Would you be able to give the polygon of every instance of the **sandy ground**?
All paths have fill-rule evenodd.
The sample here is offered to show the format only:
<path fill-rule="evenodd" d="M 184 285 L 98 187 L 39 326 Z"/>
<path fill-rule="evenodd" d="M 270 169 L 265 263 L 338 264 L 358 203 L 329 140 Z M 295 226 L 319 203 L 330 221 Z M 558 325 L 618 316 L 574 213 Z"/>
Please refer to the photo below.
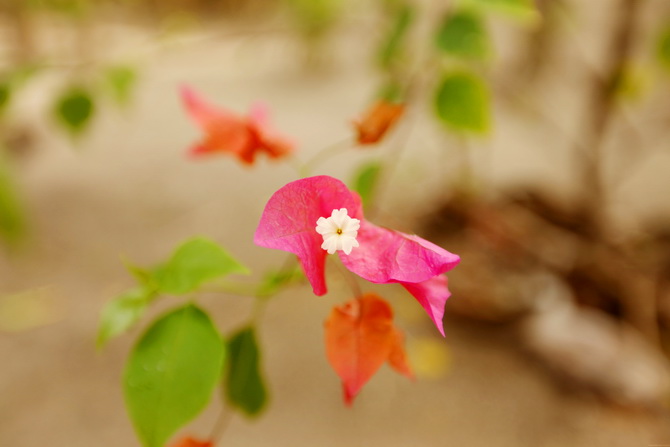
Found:
<path fill-rule="evenodd" d="M 32 119 L 40 130 L 39 148 L 19 166 L 19 182 L 30 214 L 31 241 L 23 251 L 0 261 L 5 295 L 29 290 L 45 308 L 47 324 L 28 330 L 0 333 L 0 357 L 6 359 L 0 371 L 0 446 L 25 447 L 138 446 L 124 409 L 119 381 L 124 361 L 138 330 L 113 342 L 103 353 L 93 346 L 99 312 L 106 301 L 132 284 L 119 259 L 125 257 L 140 265 L 158 262 L 180 242 L 195 233 L 215 239 L 257 271 L 282 261 L 283 255 L 253 246 L 252 235 L 265 202 L 272 192 L 297 176 L 291 165 L 265 163 L 248 170 L 226 157 L 196 163 L 184 158 L 184 149 L 197 138 L 198 131 L 184 116 L 176 94 L 179 83 L 189 83 L 219 103 L 240 112 L 260 98 L 272 106 L 277 126 L 298 140 L 304 157 L 348 135 L 347 123 L 367 101 L 376 86 L 374 74 L 366 67 L 366 46 L 346 45 L 330 49 L 338 63 L 318 74 L 305 72 L 299 62 L 300 48 L 292 38 L 272 34 L 251 39 L 195 36 L 151 49 L 152 40 L 134 27 L 109 31 L 124 36 L 119 48 L 140 48 L 129 54 L 141 64 L 142 78 L 133 106 L 123 113 L 104 107 L 94 127 L 74 149 L 37 115 Z M 562 389 L 546 372 L 523 355 L 504 328 L 474 325 L 451 317 L 447 322 L 444 352 L 449 358 L 449 372 L 439 377 L 424 377 L 412 383 L 385 368 L 366 388 L 351 410 L 342 405 L 339 384 L 324 357 L 321 324 L 332 306 L 349 296 L 344 285 L 333 279 L 329 296 L 316 298 L 305 288 L 284 292 L 270 303 L 260 333 L 272 401 L 266 413 L 255 422 L 234 416 L 223 438 L 222 446 L 538 446 L 631 447 L 670 443 L 668 421 L 659 416 L 611 407 L 587 395 Z M 435 125 L 423 122 L 420 112 L 414 133 L 415 144 L 386 199 L 397 219 L 411 221 L 440 197 L 445 178 L 434 162 L 441 144 L 421 137 Z M 564 154 L 537 157 L 534 142 L 551 146 L 538 131 L 525 129 L 511 117 L 486 144 L 492 152 L 491 173 L 495 181 L 524 178 L 531 181 L 553 171 L 550 181 L 568 183 L 551 169 Z M 250 302 L 244 298 L 205 296 L 201 301 L 225 331 L 232 330 L 249 316 Z M 415 318 L 411 310 L 401 313 L 399 324 L 407 329 L 409 342 L 437 337 L 427 318 Z M 321 166 L 316 172 L 348 178 L 351 167 L 375 154 L 353 153 Z M 42 108 L 57 79 L 46 79 L 26 93 L 25 115 Z M 218 402 L 185 430 L 205 436 L 218 414 Z M 386 294 L 399 307 L 412 298 L 389 286 Z M 110 42 L 110 57 L 124 55 Z M 166 300 L 161 309 L 176 305 L 177 300 Z M 509 160 L 504 170 L 496 161 Z M 511 146 L 517 156 L 504 152 Z"/>

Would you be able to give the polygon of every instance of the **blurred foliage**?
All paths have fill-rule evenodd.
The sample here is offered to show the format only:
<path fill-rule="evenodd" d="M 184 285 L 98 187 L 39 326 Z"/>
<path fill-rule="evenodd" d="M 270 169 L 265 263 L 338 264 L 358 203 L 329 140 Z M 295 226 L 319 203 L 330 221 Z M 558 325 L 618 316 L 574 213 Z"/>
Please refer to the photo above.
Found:
<path fill-rule="evenodd" d="M 487 86 L 483 80 L 472 73 L 466 72 L 454 72 L 445 75 L 439 85 L 435 98 L 435 109 L 439 118 L 446 126 L 459 133 L 465 133 L 482 134 L 488 132 L 490 125 L 490 100 Z"/>
<path fill-rule="evenodd" d="M 662 67 L 667 71 L 670 72 L 670 23 L 666 23 L 662 28 L 659 34 L 658 39 L 656 45 L 656 51 L 657 59 Z"/>
<path fill-rule="evenodd" d="M 0 118 L 4 114 L 10 102 L 12 91 L 9 82 L 5 81 L 0 81 Z"/>
<path fill-rule="evenodd" d="M 393 6 L 389 14 L 391 19 L 391 22 L 380 45 L 377 56 L 377 61 L 381 68 L 391 71 L 395 69 L 397 64 L 402 64 L 407 48 L 407 36 L 410 26 L 413 22 L 415 17 L 415 7 L 409 3 L 399 2 Z"/>
<path fill-rule="evenodd" d="M 133 67 L 120 65 L 110 67 L 104 70 L 103 76 L 105 84 L 111 92 L 113 98 L 119 105 L 124 106 L 129 103 L 136 84 L 138 79 L 137 71 Z"/>
<path fill-rule="evenodd" d="M 243 412 L 246 416 L 258 416 L 267 403 L 268 395 L 260 369 L 260 355 L 254 327 L 245 327 L 230 336 L 227 342 L 228 350 L 228 360 L 225 375 L 225 387 L 226 398 L 229 403 Z"/>
<path fill-rule="evenodd" d="M 265 275 L 256 291 L 256 295 L 259 297 L 268 297 L 277 293 L 282 289 L 288 286 L 303 282 L 305 279 L 302 269 L 299 265 L 293 265 L 292 267 L 280 269 L 280 270 L 270 272 Z"/>
<path fill-rule="evenodd" d="M 438 48 L 447 54 L 460 58 L 478 60 L 485 60 L 490 57 L 491 51 L 489 40 L 483 19 L 480 15 L 473 11 L 467 10 L 459 10 L 447 15 L 438 30 L 436 36 L 436 44 Z"/>
<path fill-rule="evenodd" d="M 142 317 L 151 299 L 155 295 L 152 291 L 143 287 L 140 287 L 129 290 L 118 297 L 108 302 L 102 312 L 97 341 L 98 348 L 102 348 L 111 339 L 124 333 L 134 326 Z"/>
<path fill-rule="evenodd" d="M 26 217 L 13 180 L 12 173 L 4 156 L 0 158 L 0 234 L 5 242 L 11 245 L 18 243 L 25 235 L 26 231 Z"/>
<path fill-rule="evenodd" d="M 373 201 L 375 186 L 378 180 L 381 168 L 381 164 L 377 162 L 371 162 L 360 167 L 354 176 L 353 185 L 353 190 L 357 192 L 360 196 L 364 207 L 369 207 Z"/>
<path fill-rule="evenodd" d="M 284 0 L 289 13 L 294 17 L 296 25 L 303 33 L 310 37 L 317 37 L 323 35 L 335 25 L 343 7 L 343 0 Z"/>
<path fill-rule="evenodd" d="M 497 13 L 516 20 L 522 23 L 532 25 L 537 24 L 541 18 L 537 10 L 533 0 L 460 0 L 457 2 L 461 5 L 478 9 L 484 12 L 490 12 Z"/>
<path fill-rule="evenodd" d="M 62 124 L 65 128 L 72 136 L 76 136 L 82 133 L 89 125 L 94 114 L 95 110 L 94 101 L 92 95 L 88 89 L 82 86 L 72 86 L 68 88 L 57 97 L 53 109 L 54 115 L 58 122 Z"/>

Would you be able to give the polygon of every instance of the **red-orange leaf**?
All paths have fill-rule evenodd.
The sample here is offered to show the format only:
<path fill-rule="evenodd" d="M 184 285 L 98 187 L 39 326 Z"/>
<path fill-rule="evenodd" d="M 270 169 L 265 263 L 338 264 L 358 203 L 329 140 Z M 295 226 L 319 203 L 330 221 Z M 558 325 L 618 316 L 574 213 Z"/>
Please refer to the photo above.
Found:
<path fill-rule="evenodd" d="M 389 304 L 375 294 L 368 294 L 333 309 L 325 324 L 326 352 L 329 362 L 342 381 L 345 404 L 350 405 L 365 383 L 373 376 L 386 360 L 399 372 L 408 376 L 412 376 L 402 344 L 402 334 L 392 325 L 393 313 Z"/>
<path fill-rule="evenodd" d="M 210 441 L 200 441 L 190 437 L 186 437 L 181 440 L 176 444 L 172 447 L 213 447 L 214 444 Z"/>
<path fill-rule="evenodd" d="M 414 378 L 413 372 L 409 364 L 408 358 L 404 346 L 404 334 L 397 327 L 394 331 L 391 349 L 388 360 L 390 366 L 399 373 L 404 375 L 412 379 Z"/>
<path fill-rule="evenodd" d="M 360 145 L 370 145 L 379 142 L 401 116 L 404 112 L 404 105 L 395 103 L 391 103 L 383 100 L 378 100 L 366 113 L 360 121 L 354 123 L 357 133 L 357 140 Z"/>

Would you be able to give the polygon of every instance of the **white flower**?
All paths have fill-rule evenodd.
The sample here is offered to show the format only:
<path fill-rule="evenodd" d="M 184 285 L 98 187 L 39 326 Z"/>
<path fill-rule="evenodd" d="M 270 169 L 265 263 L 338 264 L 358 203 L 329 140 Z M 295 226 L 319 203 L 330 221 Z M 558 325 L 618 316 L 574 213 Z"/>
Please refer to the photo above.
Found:
<path fill-rule="evenodd" d="M 348 255 L 351 253 L 353 247 L 360 246 L 356 239 L 360 223 L 360 219 L 354 219 L 348 216 L 347 208 L 333 209 L 331 216 L 327 218 L 321 217 L 317 220 L 316 231 L 323 236 L 323 241 L 321 248 L 325 250 L 330 254 L 334 254 L 336 250 L 341 250 Z"/>

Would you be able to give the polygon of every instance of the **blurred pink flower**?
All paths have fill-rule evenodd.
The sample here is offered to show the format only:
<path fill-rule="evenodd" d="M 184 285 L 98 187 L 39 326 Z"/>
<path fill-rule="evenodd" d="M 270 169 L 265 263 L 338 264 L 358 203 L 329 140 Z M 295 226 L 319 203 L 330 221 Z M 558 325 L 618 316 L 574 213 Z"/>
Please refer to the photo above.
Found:
<path fill-rule="evenodd" d="M 355 237 L 357 244 L 346 243 L 336 251 L 347 269 L 370 282 L 383 284 L 398 283 L 405 287 L 424 308 L 443 336 L 442 320 L 445 304 L 450 295 L 444 274 L 458 264 L 460 257 L 419 237 L 380 227 L 364 220 L 360 198 L 339 180 L 328 176 L 316 176 L 291 182 L 275 192 L 266 205 L 253 241 L 260 246 L 286 251 L 297 255 L 316 296 L 327 293 L 325 278 L 325 262 L 327 250 L 334 245 L 326 241 L 328 237 L 335 237 L 332 233 L 348 237 Z M 326 222 L 322 219 L 331 220 L 331 233 L 324 235 L 325 230 L 317 231 L 317 221 L 319 228 L 325 228 Z M 361 222 L 356 232 L 347 228 L 357 228 L 356 220 Z M 344 252 L 348 247 L 350 254 Z"/>
<path fill-rule="evenodd" d="M 232 112 L 211 105 L 190 88 L 186 86 L 181 86 L 181 97 L 187 112 L 197 125 L 203 129 L 205 136 L 203 140 L 190 148 L 189 153 L 194 156 L 216 153 L 230 153 L 246 164 L 253 164 L 257 153 L 264 152 L 271 158 L 279 158 L 293 152 L 294 144 L 273 130 L 269 123 L 267 108 L 262 104 L 257 104 L 252 107 L 248 117 L 239 116 Z"/>

